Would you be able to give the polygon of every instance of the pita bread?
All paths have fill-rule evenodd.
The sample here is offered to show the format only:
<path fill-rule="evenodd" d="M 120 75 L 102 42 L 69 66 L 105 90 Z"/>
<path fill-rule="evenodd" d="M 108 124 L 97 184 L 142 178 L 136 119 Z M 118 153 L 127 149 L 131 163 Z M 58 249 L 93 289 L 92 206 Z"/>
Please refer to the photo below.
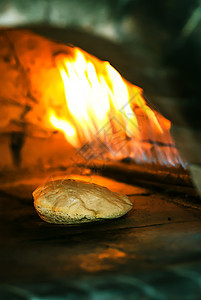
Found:
<path fill-rule="evenodd" d="M 93 183 L 70 179 L 63 180 L 57 180 L 48 182 L 44 185 L 37 188 L 33 193 L 35 209 L 41 218 L 47 222 L 59 224 L 72 224 L 96 221 L 103 219 L 110 219 L 117 218 L 122 216 L 132 209 L 132 203 L 128 197 L 119 193 L 113 192 L 107 188 Z"/>

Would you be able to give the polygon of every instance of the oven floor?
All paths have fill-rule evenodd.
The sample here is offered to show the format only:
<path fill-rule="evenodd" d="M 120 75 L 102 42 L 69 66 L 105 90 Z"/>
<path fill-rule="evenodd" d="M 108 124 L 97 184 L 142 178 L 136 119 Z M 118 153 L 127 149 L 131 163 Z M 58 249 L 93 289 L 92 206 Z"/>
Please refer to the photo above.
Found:
<path fill-rule="evenodd" d="M 0 299 L 200 299 L 201 289 L 201 212 L 198 204 L 198 209 L 179 204 L 179 197 L 117 182 L 96 175 L 93 180 L 98 183 L 108 186 L 111 190 L 122 192 L 129 195 L 134 204 L 134 208 L 125 217 L 105 222 L 95 223 L 78 226 L 59 226 L 48 224 L 41 220 L 35 212 L 30 192 L 37 183 L 23 185 L 19 183 L 15 188 L 5 188 L 0 194 L 0 223 L 1 237 L 0 258 L 1 272 Z"/>

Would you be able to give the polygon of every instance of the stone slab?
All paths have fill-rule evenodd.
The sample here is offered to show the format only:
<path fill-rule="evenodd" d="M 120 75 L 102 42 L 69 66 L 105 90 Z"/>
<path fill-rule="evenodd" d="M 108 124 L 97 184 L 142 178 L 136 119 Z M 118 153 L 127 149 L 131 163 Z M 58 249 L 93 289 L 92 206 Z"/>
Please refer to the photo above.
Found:
<path fill-rule="evenodd" d="M 92 180 L 106 185 L 112 190 L 124 192 L 130 197 L 134 204 L 133 210 L 124 217 L 119 219 L 93 224 L 88 224 L 80 226 L 59 226 L 48 224 L 41 220 L 35 212 L 32 197 L 21 197 L 5 191 L 0 193 L 0 225 L 1 237 L 0 258 L 1 272 L 0 299 L 32 299 L 29 297 L 37 297 L 42 300 L 53 294 L 57 299 L 94 299 L 107 299 L 119 295 L 119 299 L 143 299 L 171 299 L 182 296 L 176 299 L 187 299 L 192 296 L 196 300 L 200 294 L 200 286 L 199 279 L 201 275 L 201 216 L 199 210 L 186 207 L 175 202 L 178 196 L 158 193 L 148 189 L 128 185 L 98 176 Z"/>

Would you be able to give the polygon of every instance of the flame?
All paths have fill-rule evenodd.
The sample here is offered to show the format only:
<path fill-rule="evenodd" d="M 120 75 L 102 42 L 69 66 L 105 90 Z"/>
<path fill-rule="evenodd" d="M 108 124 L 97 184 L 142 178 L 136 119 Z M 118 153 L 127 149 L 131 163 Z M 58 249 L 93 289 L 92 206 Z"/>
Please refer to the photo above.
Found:
<path fill-rule="evenodd" d="M 63 131 L 67 139 L 72 145 L 76 146 L 78 142 L 77 143 L 76 135 L 76 131 L 72 125 L 68 122 L 64 120 L 60 119 L 57 118 L 52 110 L 51 110 L 49 114 L 50 121 L 55 128 Z"/>
<path fill-rule="evenodd" d="M 170 133 L 171 122 L 155 110 L 149 107 L 142 95 L 142 89 L 126 81 L 110 63 L 101 61 L 94 57 L 77 48 L 72 48 L 72 53 L 69 55 L 58 55 L 56 58 L 56 63 L 60 72 L 64 87 L 65 97 L 65 101 L 64 114 L 60 118 L 56 111 L 49 110 L 49 121 L 55 128 L 60 130 L 64 133 L 67 140 L 76 148 L 80 148 L 87 143 L 91 143 L 94 147 L 95 142 L 99 142 L 99 150 L 104 144 L 107 149 L 108 155 L 117 158 L 131 157 L 137 162 L 147 162 L 151 163 L 158 162 L 161 164 L 181 164 L 181 159 L 175 148 Z"/>

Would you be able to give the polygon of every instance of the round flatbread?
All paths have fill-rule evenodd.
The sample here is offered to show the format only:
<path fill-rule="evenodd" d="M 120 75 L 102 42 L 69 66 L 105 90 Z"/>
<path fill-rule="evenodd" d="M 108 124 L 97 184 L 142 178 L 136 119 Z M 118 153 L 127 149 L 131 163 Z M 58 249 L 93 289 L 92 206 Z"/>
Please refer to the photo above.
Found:
<path fill-rule="evenodd" d="M 96 221 L 103 219 L 110 219 L 117 218 L 122 216 L 132 209 L 132 203 L 128 197 L 119 193 L 113 192 L 107 188 L 93 183 L 70 179 L 63 180 L 57 180 L 48 182 L 44 185 L 38 187 L 33 193 L 35 209 L 41 218 L 47 222 L 61 224 L 72 224 Z"/>

